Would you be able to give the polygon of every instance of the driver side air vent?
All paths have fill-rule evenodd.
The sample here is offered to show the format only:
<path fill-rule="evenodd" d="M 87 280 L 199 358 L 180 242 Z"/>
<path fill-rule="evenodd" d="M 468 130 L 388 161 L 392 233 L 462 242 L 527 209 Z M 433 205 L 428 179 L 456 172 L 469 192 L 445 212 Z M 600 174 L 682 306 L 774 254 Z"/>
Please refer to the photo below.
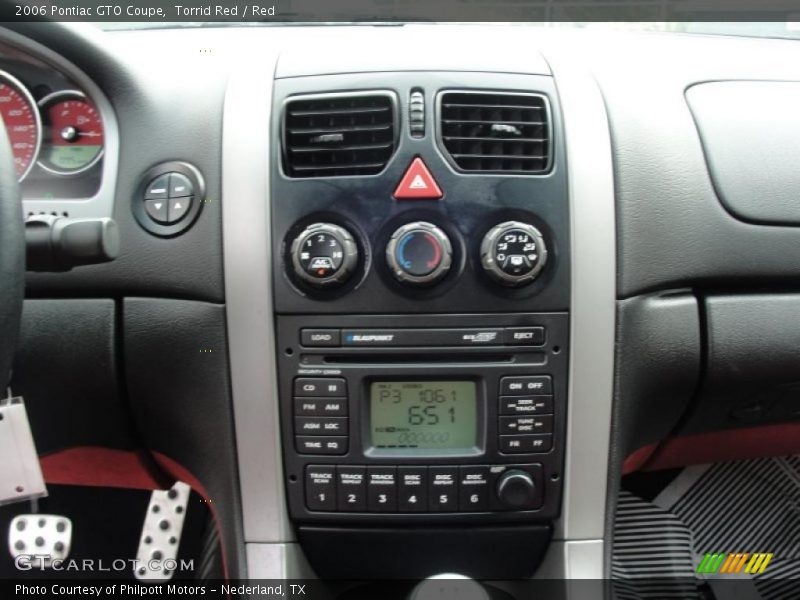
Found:
<path fill-rule="evenodd" d="M 441 95 L 439 109 L 440 141 L 445 151 L 459 170 L 473 172 L 494 172 L 532 174 L 541 174 L 549 171 L 551 164 L 551 133 L 549 108 L 546 97 L 539 94 L 464 92 L 446 92 Z"/>
<path fill-rule="evenodd" d="M 289 101 L 285 107 L 283 128 L 284 164 L 286 173 L 292 177 L 320 177 L 370 175 L 379 173 L 384 169 L 396 149 L 396 114 L 394 97 L 391 93 L 371 92 L 367 93 L 317 95 L 304 97 Z"/>

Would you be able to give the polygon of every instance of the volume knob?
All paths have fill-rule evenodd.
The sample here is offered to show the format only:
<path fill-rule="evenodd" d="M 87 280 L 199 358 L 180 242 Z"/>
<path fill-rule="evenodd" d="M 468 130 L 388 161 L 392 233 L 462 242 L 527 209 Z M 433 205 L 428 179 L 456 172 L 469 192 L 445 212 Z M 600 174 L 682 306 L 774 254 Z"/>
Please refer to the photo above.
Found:
<path fill-rule="evenodd" d="M 532 505 L 536 497 L 536 486 L 531 476 L 525 471 L 518 469 L 512 469 L 507 471 L 499 478 L 496 491 L 498 499 L 509 508 L 516 509 L 528 508 Z"/>

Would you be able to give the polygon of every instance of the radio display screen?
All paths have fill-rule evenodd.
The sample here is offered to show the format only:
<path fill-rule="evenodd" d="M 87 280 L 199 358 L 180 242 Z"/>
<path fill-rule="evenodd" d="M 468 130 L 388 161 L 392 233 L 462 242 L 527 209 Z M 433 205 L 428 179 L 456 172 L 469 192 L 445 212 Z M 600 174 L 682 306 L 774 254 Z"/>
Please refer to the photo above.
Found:
<path fill-rule="evenodd" d="M 377 381 L 370 384 L 370 432 L 373 447 L 382 451 L 403 450 L 440 450 L 446 452 L 474 450 L 478 442 L 477 436 L 478 402 L 475 381 Z"/>

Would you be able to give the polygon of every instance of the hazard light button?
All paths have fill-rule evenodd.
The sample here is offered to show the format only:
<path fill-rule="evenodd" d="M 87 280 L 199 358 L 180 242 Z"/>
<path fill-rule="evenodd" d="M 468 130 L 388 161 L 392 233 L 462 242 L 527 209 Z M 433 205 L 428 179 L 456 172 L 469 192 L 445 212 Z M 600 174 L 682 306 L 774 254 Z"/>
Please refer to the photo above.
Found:
<path fill-rule="evenodd" d="M 416 157 L 409 166 L 394 193 L 394 197 L 399 200 L 414 199 L 439 199 L 444 195 L 427 167 L 420 157 Z"/>

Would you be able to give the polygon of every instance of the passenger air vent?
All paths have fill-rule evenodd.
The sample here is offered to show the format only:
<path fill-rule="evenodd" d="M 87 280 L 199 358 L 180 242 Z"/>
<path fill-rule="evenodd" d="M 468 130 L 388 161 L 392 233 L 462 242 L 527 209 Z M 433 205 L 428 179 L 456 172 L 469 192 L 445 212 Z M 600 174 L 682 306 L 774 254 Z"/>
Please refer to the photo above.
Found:
<path fill-rule="evenodd" d="M 550 118 L 546 97 L 536 94 L 448 92 L 440 95 L 440 130 L 441 142 L 454 163 L 460 170 L 474 172 L 502 172 L 536 174 L 547 172 L 551 164 Z"/>
<path fill-rule="evenodd" d="M 284 159 L 286 173 L 292 177 L 320 177 L 366 175 L 376 174 L 382 171 L 395 151 L 395 108 L 394 97 L 388 93 L 368 93 L 364 94 L 340 94 L 311 96 L 289 101 L 285 107 L 284 120 Z"/>

